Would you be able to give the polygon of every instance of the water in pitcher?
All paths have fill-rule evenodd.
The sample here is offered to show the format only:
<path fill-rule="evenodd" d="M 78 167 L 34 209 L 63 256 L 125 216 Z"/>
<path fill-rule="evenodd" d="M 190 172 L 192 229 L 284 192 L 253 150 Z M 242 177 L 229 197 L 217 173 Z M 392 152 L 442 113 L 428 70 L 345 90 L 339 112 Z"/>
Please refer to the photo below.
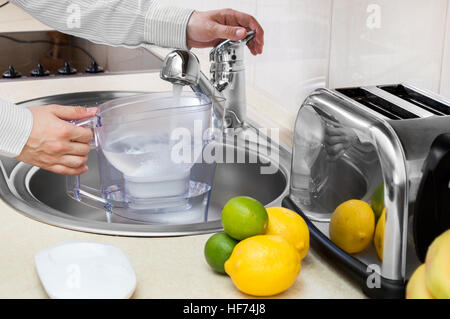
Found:
<path fill-rule="evenodd" d="M 174 165 L 171 152 L 174 144 L 170 137 L 162 135 L 154 137 L 138 136 L 133 135 L 114 140 L 104 146 L 103 151 L 109 162 L 126 176 L 146 179 L 151 180 L 160 180 L 164 178 L 170 178 L 170 175 L 183 175 L 186 169 L 185 164 Z"/>
<path fill-rule="evenodd" d="M 159 135 L 147 136 L 149 135 L 138 135 L 132 132 L 120 132 L 120 127 L 118 130 L 114 135 L 119 138 L 112 138 L 103 146 L 103 150 L 106 157 L 114 167 L 129 177 L 147 177 L 156 180 L 173 175 L 185 174 L 186 169 L 190 169 L 189 163 L 183 163 L 175 166 L 172 157 L 172 149 L 177 142 L 170 139 L 169 132 Z M 173 85 L 173 105 L 179 105 L 183 86 L 179 85 Z M 166 123 L 168 127 L 174 127 L 170 123 Z"/>
<path fill-rule="evenodd" d="M 191 136 L 188 141 L 171 140 L 170 132 L 166 131 L 159 134 L 146 135 L 144 131 L 129 131 L 129 127 L 122 132 L 119 126 L 113 137 L 111 136 L 103 146 L 103 152 L 108 161 L 118 170 L 123 173 L 128 187 L 128 193 L 134 197 L 150 197 L 179 195 L 187 191 L 186 187 L 186 182 L 189 178 L 191 168 L 195 162 L 191 158 L 187 161 L 182 161 L 178 158 L 173 158 L 174 154 L 174 147 L 179 143 L 184 143 L 182 148 L 190 148 L 190 153 L 193 153 L 199 146 L 202 150 L 202 138 L 195 142 L 195 138 Z M 173 105 L 179 105 L 183 87 L 178 85 L 174 85 L 173 90 Z M 167 118 L 167 127 L 172 127 L 176 130 L 176 118 Z"/>

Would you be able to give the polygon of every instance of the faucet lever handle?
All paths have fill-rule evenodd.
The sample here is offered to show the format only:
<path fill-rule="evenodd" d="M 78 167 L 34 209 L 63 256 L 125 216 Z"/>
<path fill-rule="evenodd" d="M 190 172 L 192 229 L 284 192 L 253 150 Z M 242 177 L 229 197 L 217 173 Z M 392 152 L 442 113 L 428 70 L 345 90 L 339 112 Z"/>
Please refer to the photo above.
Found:
<path fill-rule="evenodd" d="M 256 35 L 255 31 L 251 30 L 253 31 L 249 31 L 244 39 L 240 41 L 243 42 L 248 43 L 249 41 L 253 39 Z"/>
<path fill-rule="evenodd" d="M 256 36 L 255 31 L 249 31 L 244 39 L 238 41 L 226 40 L 221 43 L 211 50 L 210 55 L 210 62 L 229 62 L 229 57 L 235 57 L 231 60 L 241 60 L 243 57 L 243 49 L 242 51 L 243 46 L 247 44 L 251 40 Z M 235 55 L 236 50 L 240 52 L 239 56 Z M 233 50 L 233 54 L 229 54 L 232 52 Z"/>

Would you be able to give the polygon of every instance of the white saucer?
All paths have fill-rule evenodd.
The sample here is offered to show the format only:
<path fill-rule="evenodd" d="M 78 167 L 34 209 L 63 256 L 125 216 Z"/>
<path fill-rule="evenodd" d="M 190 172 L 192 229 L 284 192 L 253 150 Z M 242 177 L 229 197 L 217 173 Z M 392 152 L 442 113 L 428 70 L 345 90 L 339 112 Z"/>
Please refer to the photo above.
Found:
<path fill-rule="evenodd" d="M 119 248 L 109 245 L 92 242 L 70 241 L 53 246 L 38 252 L 35 257 L 35 263 L 38 274 L 45 289 L 50 298 L 59 299 L 121 299 L 130 298 L 134 292 L 136 285 L 136 275 L 127 257 Z"/>

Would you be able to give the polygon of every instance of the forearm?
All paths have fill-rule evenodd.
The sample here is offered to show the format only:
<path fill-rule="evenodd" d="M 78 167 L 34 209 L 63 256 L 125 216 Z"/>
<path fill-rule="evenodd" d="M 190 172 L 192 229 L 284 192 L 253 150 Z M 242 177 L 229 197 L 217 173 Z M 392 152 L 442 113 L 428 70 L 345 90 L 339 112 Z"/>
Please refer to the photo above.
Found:
<path fill-rule="evenodd" d="M 19 155 L 29 138 L 33 125 L 33 117 L 31 111 L 28 109 L 0 99 L 0 155 L 10 157 L 15 157 Z"/>
<path fill-rule="evenodd" d="M 44 0 L 11 0 L 11 2 L 25 10 L 39 21 L 59 31 L 87 39 L 93 42 L 112 45 L 138 46 L 144 44 L 152 44 L 164 47 L 172 47 L 186 49 L 186 29 L 192 10 L 183 8 L 164 6 L 157 0 Z"/>

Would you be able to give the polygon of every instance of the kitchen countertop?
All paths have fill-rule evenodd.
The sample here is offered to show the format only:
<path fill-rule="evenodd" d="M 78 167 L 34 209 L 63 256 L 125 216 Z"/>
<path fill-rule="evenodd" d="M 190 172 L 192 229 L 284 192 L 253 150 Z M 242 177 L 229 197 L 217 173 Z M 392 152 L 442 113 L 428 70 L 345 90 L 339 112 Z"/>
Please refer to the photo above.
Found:
<path fill-rule="evenodd" d="M 0 200 L 0 250 L 2 254 L 2 261 L 0 265 L 0 298 L 46 298 L 47 296 L 39 280 L 34 265 L 34 255 L 40 250 L 64 241 L 81 240 L 112 244 L 122 249 L 128 257 L 137 274 L 137 288 L 132 298 L 244 298 L 248 297 L 237 290 L 228 277 L 214 273 L 205 262 L 203 255 L 203 247 L 209 235 L 167 238 L 136 238 L 99 235 L 72 231 L 48 225 L 31 219 L 22 215 Z M 66 78 L 58 80 L 53 79 L 39 80 L 0 81 L 0 97 L 16 102 L 43 96 L 79 91 L 114 90 L 139 90 L 156 91 L 170 89 L 169 84 L 160 80 L 157 73 L 136 73 L 138 74 L 91 76 Z M 300 275 L 292 287 L 276 298 L 364 298 L 361 289 L 311 248 L 303 263 Z M 254 109 L 250 112 L 258 112 Z"/>

